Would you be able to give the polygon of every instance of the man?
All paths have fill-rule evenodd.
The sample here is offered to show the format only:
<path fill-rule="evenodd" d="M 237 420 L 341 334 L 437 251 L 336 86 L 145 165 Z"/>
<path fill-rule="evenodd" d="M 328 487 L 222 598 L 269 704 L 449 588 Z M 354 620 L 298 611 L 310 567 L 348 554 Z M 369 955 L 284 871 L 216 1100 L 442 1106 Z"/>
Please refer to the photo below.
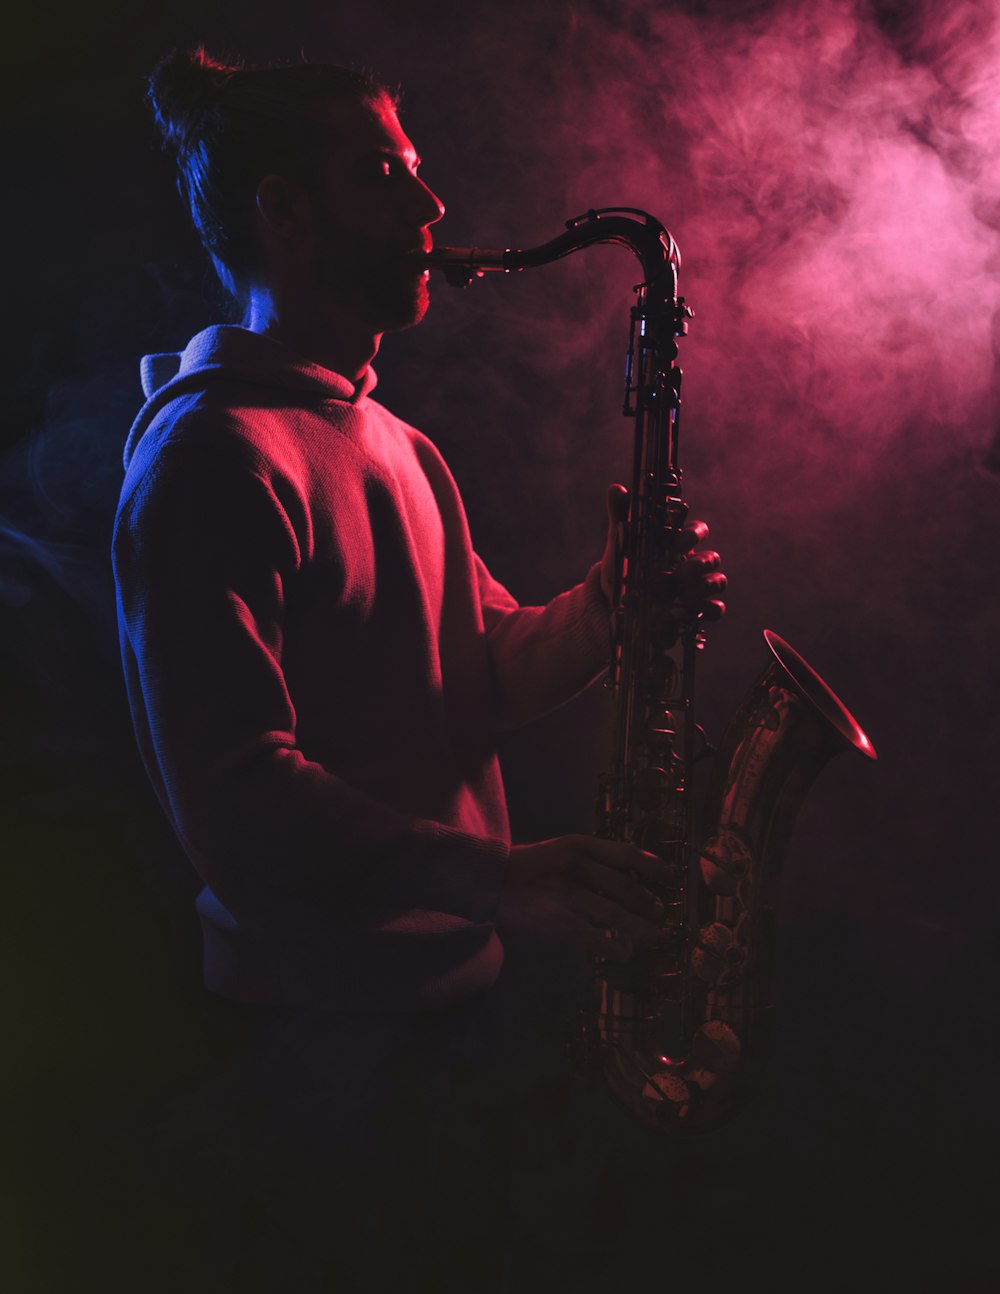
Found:
<path fill-rule="evenodd" d="M 114 545 L 123 659 L 140 751 L 156 791 L 205 887 L 198 898 L 209 990 L 257 1009 L 254 1037 L 236 1077 L 189 1142 L 222 1144 L 210 1170 L 256 1183 L 227 1213 L 232 1227 L 272 1232 L 239 1279 L 271 1287 L 290 1248 L 304 1289 L 332 1262 L 361 1289 L 381 1288 L 397 1270 L 377 1219 L 387 1210 L 389 1233 L 435 1250 L 428 1202 L 451 1079 L 427 1081 L 428 1067 L 450 1075 L 467 1070 L 479 1003 L 488 1000 L 502 969 L 504 928 L 542 932 L 618 959 L 655 936 L 660 903 L 644 884 L 656 861 L 633 847 L 580 835 L 512 848 L 494 737 L 571 698 L 603 671 L 618 490 L 611 493 L 608 547 L 581 584 L 542 608 L 521 608 L 474 554 L 457 488 L 432 443 L 374 402 L 372 363 L 384 333 L 417 324 L 428 308 L 428 276 L 415 261 L 445 209 L 423 180 L 391 95 L 374 81 L 333 67 L 228 68 L 200 53 L 171 56 L 154 76 L 151 93 L 197 227 L 223 281 L 245 305 L 244 326 L 207 328 L 179 355 L 147 357 L 142 366 L 147 402 L 130 432 Z M 682 596 L 712 610 L 724 586 L 716 553 L 698 553 L 684 563 Z M 217 1136 L 236 1103 L 253 1115 Z M 334 1258 L 326 1249 L 331 1214 L 340 1220 Z"/>

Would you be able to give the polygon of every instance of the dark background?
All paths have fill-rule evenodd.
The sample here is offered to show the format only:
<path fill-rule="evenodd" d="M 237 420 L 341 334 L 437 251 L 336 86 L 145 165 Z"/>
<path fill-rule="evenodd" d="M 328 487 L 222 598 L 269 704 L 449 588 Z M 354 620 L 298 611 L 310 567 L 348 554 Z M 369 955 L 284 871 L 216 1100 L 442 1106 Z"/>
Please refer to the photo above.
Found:
<path fill-rule="evenodd" d="M 63 15 L 21 4 L 4 54 L 6 359 L 0 468 L 0 614 L 3 618 L 4 1139 L 3 1284 L 9 1290 L 141 1289 L 158 1234 L 140 1149 L 150 1110 L 226 1045 L 201 992 L 191 884 L 137 762 L 119 672 L 108 550 L 125 434 L 139 403 L 138 356 L 174 348 L 228 311 L 183 214 L 143 101 L 143 77 L 169 47 L 197 43 L 256 61 L 305 57 L 360 64 L 405 87 L 403 121 L 448 209 L 439 242 L 534 246 L 589 206 L 624 204 L 648 209 L 669 224 L 683 251 L 682 288 L 697 312 L 684 347 L 686 485 L 695 514 L 707 517 L 731 578 L 730 615 L 713 631 L 701 672 L 701 721 L 715 735 L 764 662 L 761 628 L 781 632 L 827 677 L 873 736 L 878 765 L 843 756 L 826 770 L 798 821 L 785 882 L 776 1106 L 750 1127 L 689 1156 L 681 1242 L 663 1260 L 711 1282 L 723 1252 L 751 1289 L 773 1289 L 792 1249 L 809 1288 L 901 1280 L 928 1290 L 993 1288 L 998 985 L 996 841 L 1000 498 L 995 335 L 1000 301 L 1000 107 L 995 6 L 970 0 L 946 4 L 523 3 L 173 4 L 161 13 L 107 2 Z M 631 428 L 618 411 L 633 265 L 619 249 L 600 248 L 531 274 L 454 293 L 440 285 L 422 328 L 384 343 L 378 397 L 438 441 L 461 484 L 479 551 L 523 602 L 544 600 L 578 578 L 602 548 L 605 484 L 627 476 Z M 523 840 L 589 827 L 607 700 L 596 692 L 505 743 L 504 758 L 516 834 Z"/>

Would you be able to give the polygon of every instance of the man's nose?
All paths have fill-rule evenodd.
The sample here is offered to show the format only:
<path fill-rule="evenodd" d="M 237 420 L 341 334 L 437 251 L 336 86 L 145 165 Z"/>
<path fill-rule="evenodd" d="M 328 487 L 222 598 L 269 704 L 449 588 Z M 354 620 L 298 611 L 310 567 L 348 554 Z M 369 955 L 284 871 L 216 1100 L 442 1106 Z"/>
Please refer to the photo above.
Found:
<path fill-rule="evenodd" d="M 413 176 L 416 186 L 414 193 L 414 211 L 422 228 L 441 220 L 445 212 L 444 204 L 423 180 L 418 176 Z"/>

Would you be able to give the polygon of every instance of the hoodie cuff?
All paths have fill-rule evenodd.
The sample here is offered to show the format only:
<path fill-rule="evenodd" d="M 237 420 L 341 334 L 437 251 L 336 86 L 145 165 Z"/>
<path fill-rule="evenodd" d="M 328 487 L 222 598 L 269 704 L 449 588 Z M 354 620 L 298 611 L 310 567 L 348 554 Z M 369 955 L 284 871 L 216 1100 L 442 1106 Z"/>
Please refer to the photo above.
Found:
<path fill-rule="evenodd" d="M 435 824 L 424 842 L 415 866 L 420 869 L 421 887 L 438 910 L 447 911 L 478 924 L 491 923 L 494 919 L 497 902 L 506 877 L 510 852 L 509 842 L 495 838 L 480 838 L 450 827 Z"/>

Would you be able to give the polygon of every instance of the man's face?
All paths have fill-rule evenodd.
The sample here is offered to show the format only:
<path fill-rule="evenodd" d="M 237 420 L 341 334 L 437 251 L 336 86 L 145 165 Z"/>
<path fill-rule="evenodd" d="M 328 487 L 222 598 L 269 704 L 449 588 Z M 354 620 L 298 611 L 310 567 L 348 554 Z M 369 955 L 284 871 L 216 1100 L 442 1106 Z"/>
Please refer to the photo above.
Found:
<path fill-rule="evenodd" d="M 394 109 L 387 102 L 376 105 L 344 105 L 336 110 L 334 134 L 320 165 L 312 266 L 315 280 L 331 302 L 353 311 L 379 332 L 408 327 L 422 320 L 428 306 L 427 272 L 419 270 L 406 255 L 431 249 L 430 226 L 445 213 L 442 203 L 417 174 L 420 160 L 400 125 Z"/>

